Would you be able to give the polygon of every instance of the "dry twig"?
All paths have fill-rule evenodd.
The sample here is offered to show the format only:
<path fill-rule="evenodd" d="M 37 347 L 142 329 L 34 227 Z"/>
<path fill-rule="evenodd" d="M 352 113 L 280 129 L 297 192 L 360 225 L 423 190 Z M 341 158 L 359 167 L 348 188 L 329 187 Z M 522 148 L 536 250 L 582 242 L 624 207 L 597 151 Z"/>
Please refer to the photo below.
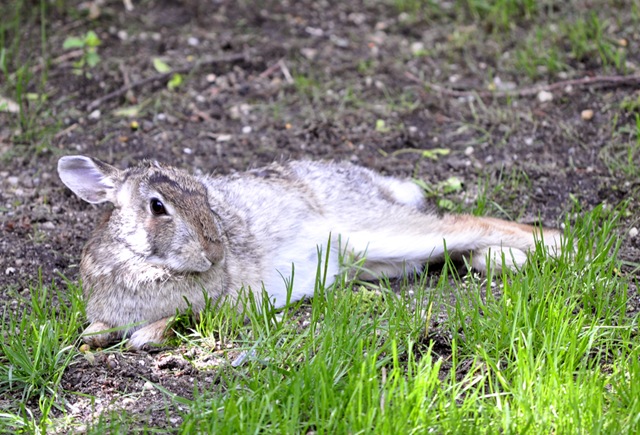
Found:
<path fill-rule="evenodd" d="M 509 97 L 516 97 L 533 96 L 542 91 L 550 92 L 564 89 L 568 87 L 588 87 L 611 86 L 628 86 L 640 84 L 640 75 L 620 76 L 599 76 L 587 77 L 576 79 L 565 80 L 549 84 L 502 91 L 476 90 L 465 91 L 448 88 L 437 84 L 424 81 L 409 72 L 405 72 L 404 76 L 412 81 L 422 85 L 429 89 L 446 96 L 457 97 L 467 97 L 476 96 L 480 98 L 491 97 L 496 97 L 500 98 Z"/>

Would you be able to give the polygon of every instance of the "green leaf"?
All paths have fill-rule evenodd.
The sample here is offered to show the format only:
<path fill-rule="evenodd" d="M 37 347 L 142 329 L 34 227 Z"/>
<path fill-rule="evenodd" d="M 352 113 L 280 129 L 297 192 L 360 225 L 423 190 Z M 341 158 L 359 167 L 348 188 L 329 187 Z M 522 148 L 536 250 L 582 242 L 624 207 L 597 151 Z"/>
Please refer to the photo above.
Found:
<path fill-rule="evenodd" d="M 87 64 L 90 68 L 95 67 L 100 61 L 100 57 L 97 53 L 93 52 L 87 52 L 85 58 Z"/>
<path fill-rule="evenodd" d="M 82 39 L 75 37 L 69 37 L 67 38 L 66 38 L 63 44 L 63 49 L 83 48 L 85 45 L 85 41 Z"/>
<path fill-rule="evenodd" d="M 83 69 L 85 65 L 86 61 L 85 57 L 81 57 L 78 61 L 74 62 L 73 65 L 75 69 Z"/>
<path fill-rule="evenodd" d="M 183 82 L 183 80 L 182 75 L 175 73 L 172 77 L 168 83 L 167 86 L 169 90 L 173 90 L 180 86 Z"/>
<path fill-rule="evenodd" d="M 160 59 L 158 58 L 153 58 L 152 62 L 155 69 L 160 73 L 166 73 L 171 71 L 171 69 L 169 65 Z"/>
<path fill-rule="evenodd" d="M 448 193 L 457 192 L 461 190 L 462 190 L 462 181 L 457 177 L 451 177 L 441 183 L 440 184 L 440 185 L 442 189 L 445 194 Z"/>
<path fill-rule="evenodd" d="M 382 119 L 377 119 L 376 122 L 375 126 L 375 130 L 379 132 L 389 132 L 390 130 L 390 128 L 386 126 L 386 124 L 384 120 Z"/>
<path fill-rule="evenodd" d="M 134 106 L 132 106 L 118 109 L 113 112 L 114 116 L 133 118 L 131 117 L 136 117 L 139 115 L 141 107 L 138 105 Z"/>
<path fill-rule="evenodd" d="M 432 149 L 422 151 L 422 156 L 433 160 L 437 160 L 439 156 L 447 155 L 450 153 L 450 149 L 436 148 Z"/>
<path fill-rule="evenodd" d="M 46 101 L 47 97 L 47 95 L 45 94 L 31 93 L 26 93 L 26 97 L 28 101 L 39 101 L 41 102 Z"/>
<path fill-rule="evenodd" d="M 454 202 L 448 199 L 438 199 L 438 206 L 440 209 L 449 210 L 453 210 L 455 206 Z"/>
<path fill-rule="evenodd" d="M 96 47 L 100 45 L 101 41 L 95 32 L 90 30 L 91 31 L 88 31 L 85 37 L 85 44 L 89 47 Z"/>

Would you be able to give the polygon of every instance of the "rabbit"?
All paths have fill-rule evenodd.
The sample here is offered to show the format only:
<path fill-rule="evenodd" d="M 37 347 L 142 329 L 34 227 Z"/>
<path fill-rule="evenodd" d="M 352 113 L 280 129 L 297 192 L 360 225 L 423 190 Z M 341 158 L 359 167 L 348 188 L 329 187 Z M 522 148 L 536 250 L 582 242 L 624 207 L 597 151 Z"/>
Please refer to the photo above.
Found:
<path fill-rule="evenodd" d="M 443 259 L 446 250 L 452 257 L 468 256 L 473 269 L 484 272 L 488 266 L 518 268 L 527 262 L 527 252 L 541 242 L 552 255 L 561 252 L 561 232 L 492 218 L 450 214 L 440 215 L 430 212 L 423 190 L 411 180 L 384 176 L 369 169 L 346 163 L 306 161 L 289 161 L 226 176 L 192 175 L 182 170 L 153 161 L 144 161 L 126 170 L 120 170 L 95 158 L 80 156 L 66 156 L 59 159 L 58 172 L 63 183 L 80 198 L 92 204 L 110 202 L 115 206 L 97 227 L 83 249 L 80 267 L 89 325 L 83 334 L 84 341 L 93 347 L 102 347 L 116 340 L 128 338 L 128 346 L 138 350 L 164 341 L 168 322 L 176 313 L 190 307 L 196 313 L 204 308 L 206 299 L 235 298 L 243 287 L 260 297 L 263 287 L 276 308 L 287 303 L 287 282 L 293 274 L 291 301 L 313 296 L 320 254 L 327 257 L 326 272 L 328 287 L 340 269 L 340 257 L 346 253 L 364 261 L 359 277 L 370 279 L 383 276 L 396 277 L 410 271 L 420 271 L 424 264 Z"/>

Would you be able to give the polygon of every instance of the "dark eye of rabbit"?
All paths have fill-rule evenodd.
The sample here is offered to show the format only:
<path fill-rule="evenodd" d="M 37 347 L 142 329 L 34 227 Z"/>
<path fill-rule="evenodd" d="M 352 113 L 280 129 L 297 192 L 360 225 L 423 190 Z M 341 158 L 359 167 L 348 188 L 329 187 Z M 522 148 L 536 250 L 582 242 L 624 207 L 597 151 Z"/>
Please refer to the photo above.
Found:
<path fill-rule="evenodd" d="M 164 204 L 160 200 L 156 198 L 152 198 L 150 202 L 150 207 L 151 211 L 154 216 L 167 215 L 166 210 Z"/>

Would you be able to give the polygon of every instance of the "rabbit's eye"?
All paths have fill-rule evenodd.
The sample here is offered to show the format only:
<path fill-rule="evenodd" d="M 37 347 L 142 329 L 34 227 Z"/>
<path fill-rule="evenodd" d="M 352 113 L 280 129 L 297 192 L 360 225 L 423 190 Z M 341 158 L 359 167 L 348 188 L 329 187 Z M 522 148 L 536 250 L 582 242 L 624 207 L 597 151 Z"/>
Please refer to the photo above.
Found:
<path fill-rule="evenodd" d="M 152 213 L 154 216 L 165 215 L 167 214 L 164 204 L 160 200 L 156 198 L 152 198 L 150 202 L 150 209 Z"/>

